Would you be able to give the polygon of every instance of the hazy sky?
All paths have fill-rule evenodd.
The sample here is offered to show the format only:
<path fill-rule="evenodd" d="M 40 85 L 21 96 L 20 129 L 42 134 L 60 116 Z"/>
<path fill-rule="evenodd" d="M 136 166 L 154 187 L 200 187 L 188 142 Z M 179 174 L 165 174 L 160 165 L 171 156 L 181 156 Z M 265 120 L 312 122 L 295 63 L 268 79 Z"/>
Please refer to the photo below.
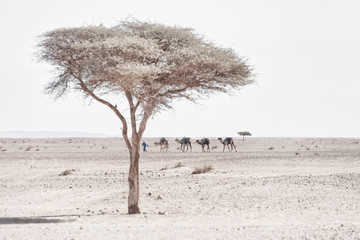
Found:
<path fill-rule="evenodd" d="M 208 39 L 223 47 L 231 47 L 241 56 L 248 58 L 257 75 L 257 84 L 246 87 L 235 96 L 217 95 L 201 101 L 199 105 L 184 101 L 176 102 L 173 110 L 156 115 L 148 124 L 145 136 L 207 136 L 211 137 L 226 136 L 235 136 L 238 131 L 248 130 L 258 137 L 360 137 L 360 0 L 260 0 L 182 1 L 76 0 L 49 1 L 45 0 L 1 0 L 0 5 L 0 64 L 1 68 L 0 83 L 0 131 L 17 130 L 84 131 L 120 135 L 121 124 L 113 112 L 98 103 L 85 102 L 80 95 L 70 95 L 65 99 L 55 101 L 49 96 L 43 95 L 43 87 L 52 77 L 50 67 L 45 63 L 36 63 L 34 54 L 38 36 L 47 31 L 62 27 L 70 27 L 102 23 L 107 26 L 115 25 L 119 20 L 132 16 L 138 19 L 160 22 L 167 25 L 176 25 L 193 28 Z"/>

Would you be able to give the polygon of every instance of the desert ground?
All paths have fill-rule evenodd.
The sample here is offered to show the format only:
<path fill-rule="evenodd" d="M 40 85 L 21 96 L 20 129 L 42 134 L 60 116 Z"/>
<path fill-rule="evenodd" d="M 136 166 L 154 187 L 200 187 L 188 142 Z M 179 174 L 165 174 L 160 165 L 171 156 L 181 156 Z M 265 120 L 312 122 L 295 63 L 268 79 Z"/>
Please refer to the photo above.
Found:
<path fill-rule="evenodd" d="M 127 198 L 128 188 L 127 179 L 129 158 L 124 142 L 120 139 L 89 139 L 85 138 L 51 139 L 0 139 L 0 239 L 360 239 L 360 139 L 342 138 L 334 139 L 306 138 L 259 138 L 247 137 L 244 142 L 240 137 L 235 139 L 237 152 L 224 152 L 221 143 L 214 138 L 210 139 L 211 152 L 202 152 L 200 145 L 193 143 L 192 152 L 181 152 L 173 138 L 168 139 L 170 144 L 169 152 L 161 152 L 153 143 L 160 138 L 145 139 L 149 146 L 147 152 L 141 154 L 140 165 L 140 215 L 127 215 Z M 212 166 L 213 170 L 200 174 L 192 174 L 196 167 Z"/>

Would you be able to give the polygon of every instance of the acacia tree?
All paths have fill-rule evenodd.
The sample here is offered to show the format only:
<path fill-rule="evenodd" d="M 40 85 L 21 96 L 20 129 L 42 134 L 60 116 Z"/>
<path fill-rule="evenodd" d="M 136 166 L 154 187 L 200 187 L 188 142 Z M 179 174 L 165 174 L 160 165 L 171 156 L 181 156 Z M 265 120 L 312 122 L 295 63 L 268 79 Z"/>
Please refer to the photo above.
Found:
<path fill-rule="evenodd" d="M 200 97 L 216 92 L 228 92 L 252 83 L 254 79 L 251 67 L 231 49 L 220 48 L 209 42 L 189 28 L 171 27 L 159 23 L 145 22 L 131 19 L 122 21 L 113 27 L 95 26 L 56 29 L 40 36 L 37 52 L 38 60 L 47 62 L 55 67 L 56 76 L 45 88 L 47 93 L 59 97 L 71 91 L 81 92 L 111 109 L 122 122 L 122 135 L 130 155 L 128 208 L 128 214 L 141 213 L 138 205 L 139 197 L 139 174 L 140 143 L 149 117 L 155 113 L 171 107 L 173 99 L 187 99 L 194 102 Z M 117 106 L 124 100 L 128 103 L 128 111 L 119 110 Z M 127 118 L 125 113 L 129 114 Z"/>
<path fill-rule="evenodd" d="M 239 132 L 237 133 L 241 136 L 243 136 L 243 140 L 244 142 L 244 137 L 247 136 L 252 136 L 252 134 L 250 132 L 246 131 L 241 131 L 243 132 Z"/>

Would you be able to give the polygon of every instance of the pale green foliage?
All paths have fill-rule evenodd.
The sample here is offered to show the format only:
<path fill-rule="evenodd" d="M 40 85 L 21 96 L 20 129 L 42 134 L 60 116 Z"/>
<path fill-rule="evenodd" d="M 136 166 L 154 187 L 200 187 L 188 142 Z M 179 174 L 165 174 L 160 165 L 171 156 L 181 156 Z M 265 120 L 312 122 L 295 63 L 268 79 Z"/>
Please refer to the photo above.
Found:
<path fill-rule="evenodd" d="M 113 27 L 95 26 L 59 29 L 46 33 L 40 39 L 38 55 L 39 59 L 48 62 L 57 67 L 58 75 L 47 87 L 47 92 L 60 96 L 72 89 L 82 89 L 79 79 L 83 82 L 89 90 L 99 95 L 106 93 L 128 93 L 132 96 L 134 101 L 139 101 L 142 107 L 151 102 L 152 110 L 159 110 L 165 107 L 170 107 L 171 100 L 175 98 L 185 98 L 193 101 L 199 96 L 203 96 L 215 91 L 226 92 L 232 89 L 237 89 L 253 82 L 252 70 L 243 59 L 237 56 L 233 50 L 220 48 L 205 40 L 188 28 L 170 27 L 155 23 L 151 23 L 134 20 L 127 20 Z"/>

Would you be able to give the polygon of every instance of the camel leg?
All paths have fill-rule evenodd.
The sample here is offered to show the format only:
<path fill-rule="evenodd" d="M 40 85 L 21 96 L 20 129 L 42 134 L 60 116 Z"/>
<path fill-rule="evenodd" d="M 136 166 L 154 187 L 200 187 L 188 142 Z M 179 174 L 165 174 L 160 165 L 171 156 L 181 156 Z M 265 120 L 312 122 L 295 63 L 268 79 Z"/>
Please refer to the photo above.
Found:
<path fill-rule="evenodd" d="M 237 151 L 235 145 L 236 144 L 233 144 L 235 151 L 236 153 Z"/>

